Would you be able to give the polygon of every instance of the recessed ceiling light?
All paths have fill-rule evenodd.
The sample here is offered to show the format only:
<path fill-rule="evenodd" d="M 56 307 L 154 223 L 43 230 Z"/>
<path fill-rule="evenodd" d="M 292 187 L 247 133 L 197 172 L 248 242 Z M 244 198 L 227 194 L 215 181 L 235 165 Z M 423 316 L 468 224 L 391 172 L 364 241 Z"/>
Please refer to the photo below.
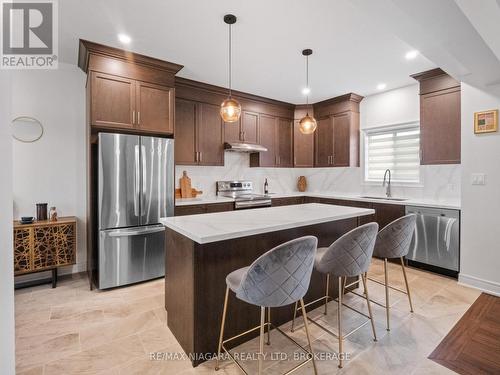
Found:
<path fill-rule="evenodd" d="M 302 90 L 302 94 L 305 95 L 309 95 L 311 91 L 309 87 L 304 87 Z"/>
<path fill-rule="evenodd" d="M 121 33 L 119 34 L 118 35 L 118 39 L 121 43 L 125 44 L 129 44 L 131 41 L 131 37 L 125 34 Z"/>
<path fill-rule="evenodd" d="M 411 60 L 417 57 L 419 53 L 420 52 L 416 50 L 412 50 L 412 51 L 407 52 L 405 56 L 405 57 L 407 60 Z"/>
<path fill-rule="evenodd" d="M 379 90 L 382 90 L 386 88 L 387 85 L 384 83 L 379 83 L 377 86 L 378 91 Z"/>

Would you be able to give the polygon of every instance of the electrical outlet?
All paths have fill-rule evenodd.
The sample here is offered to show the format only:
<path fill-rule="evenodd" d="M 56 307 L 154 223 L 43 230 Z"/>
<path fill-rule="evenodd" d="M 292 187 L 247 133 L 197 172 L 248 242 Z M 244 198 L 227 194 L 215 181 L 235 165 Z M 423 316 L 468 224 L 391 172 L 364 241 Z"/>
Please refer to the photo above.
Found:
<path fill-rule="evenodd" d="M 471 174 L 471 184 L 474 185 L 485 185 L 485 181 L 486 175 L 483 173 L 475 173 Z"/>

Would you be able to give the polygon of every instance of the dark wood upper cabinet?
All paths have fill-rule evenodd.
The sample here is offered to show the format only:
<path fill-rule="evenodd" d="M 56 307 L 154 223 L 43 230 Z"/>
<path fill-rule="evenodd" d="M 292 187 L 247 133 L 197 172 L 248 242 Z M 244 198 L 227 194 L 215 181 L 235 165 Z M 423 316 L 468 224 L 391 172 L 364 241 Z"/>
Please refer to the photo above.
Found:
<path fill-rule="evenodd" d="M 314 134 L 304 134 L 299 131 L 299 120 L 308 113 L 313 116 L 313 109 L 312 105 L 308 106 L 302 106 L 298 105 L 295 109 L 293 137 L 293 145 L 294 167 L 314 167 Z"/>
<path fill-rule="evenodd" d="M 288 119 L 280 118 L 275 116 L 260 114 L 258 119 L 260 139 L 259 144 L 267 148 L 267 152 L 254 153 L 250 155 L 250 167 L 293 167 L 293 121 Z"/>
<path fill-rule="evenodd" d="M 155 132 L 170 134 L 174 134 L 174 105 L 175 93 L 173 88 L 138 81 L 136 85 L 137 107 L 137 117 L 136 124 L 140 129 Z"/>
<path fill-rule="evenodd" d="M 318 127 L 315 133 L 315 167 L 355 167 L 359 166 L 359 104 L 364 97 L 351 93 L 314 104 L 314 113 L 317 117 L 318 121 Z"/>
<path fill-rule="evenodd" d="M 265 115 L 260 115 L 259 118 L 260 144 L 267 148 L 267 152 L 255 153 L 250 155 L 250 167 L 273 167 L 277 165 L 277 151 L 276 142 L 277 124 L 278 118 L 273 116 Z"/>
<path fill-rule="evenodd" d="M 199 109 L 200 118 L 197 131 L 198 157 L 198 165 L 211 165 L 220 166 L 224 165 L 224 151 L 223 147 L 224 131 L 224 126 L 220 114 L 220 107 L 212 104 L 200 103 L 199 105 L 200 111 Z"/>
<path fill-rule="evenodd" d="M 176 127 L 175 152 L 175 163 L 185 165 L 193 165 L 197 164 L 196 132 L 198 113 L 198 107 L 196 102 L 177 98 L 175 103 L 176 109 Z"/>
<path fill-rule="evenodd" d="M 278 162 L 278 167 L 293 167 L 294 163 L 293 156 L 293 121 L 288 119 L 284 119 L 280 118 L 277 123 L 277 140 Z"/>
<path fill-rule="evenodd" d="M 92 94 L 90 97 L 90 121 L 92 126 L 112 127 L 133 129 L 135 121 L 134 116 L 136 103 L 135 98 L 135 81 L 127 78 L 96 72 L 92 72 L 90 76 L 90 86 Z"/>
<path fill-rule="evenodd" d="M 174 76 L 183 66 L 123 50 L 102 45 L 80 39 L 78 66 L 87 73 L 89 78 L 87 83 L 88 113 L 89 122 L 93 131 L 109 130 L 141 134 L 173 135 L 174 131 L 174 101 L 175 97 Z"/>
<path fill-rule="evenodd" d="M 244 110 L 241 116 L 241 139 L 243 142 L 254 143 L 256 144 L 259 143 L 259 122 L 258 124 L 259 117 L 258 113 L 249 112 Z"/>
<path fill-rule="evenodd" d="M 240 118 L 237 122 L 231 123 L 225 123 L 225 136 L 224 138 L 225 142 L 241 142 L 252 143 L 256 144 L 259 143 L 259 115 L 260 114 L 243 110 L 241 114 Z"/>
<path fill-rule="evenodd" d="M 224 141 L 227 142 L 236 142 L 234 143 L 242 142 L 241 121 L 241 116 L 238 121 L 230 123 L 224 122 Z"/>
<path fill-rule="evenodd" d="M 329 167 L 333 166 L 332 162 L 333 150 L 333 144 L 334 146 L 333 137 L 333 117 L 331 116 L 324 117 L 326 118 L 317 119 L 317 128 L 315 132 L 315 167 Z"/>
<path fill-rule="evenodd" d="M 350 149 L 351 139 L 350 135 L 351 117 L 351 112 L 339 114 L 333 116 L 333 156 L 332 165 L 340 167 L 346 167 L 350 166 Z"/>
<path fill-rule="evenodd" d="M 224 165 L 223 135 L 224 131 L 223 123 L 219 111 L 219 106 L 211 104 L 197 102 L 179 98 L 176 101 L 176 122 L 175 126 L 176 132 L 175 163 L 178 165 L 203 165 L 220 166 Z"/>
<path fill-rule="evenodd" d="M 421 165 L 440 164 L 459 164 L 461 161 L 461 90 L 460 83 L 440 69 L 439 68 L 417 74 L 411 76 L 420 82 L 420 131 Z"/>

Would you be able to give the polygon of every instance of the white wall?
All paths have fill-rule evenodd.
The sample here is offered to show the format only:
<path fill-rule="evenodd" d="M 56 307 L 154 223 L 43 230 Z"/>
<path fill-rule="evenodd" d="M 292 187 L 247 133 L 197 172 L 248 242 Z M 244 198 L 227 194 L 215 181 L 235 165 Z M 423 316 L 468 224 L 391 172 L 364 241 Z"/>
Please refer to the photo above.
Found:
<path fill-rule="evenodd" d="M 417 82 L 416 84 L 392 90 L 379 94 L 368 96 L 363 99 L 360 104 L 360 125 L 361 129 L 365 129 L 410 122 L 419 121 L 420 115 L 419 92 L 419 86 Z"/>
<path fill-rule="evenodd" d="M 44 127 L 44 135 L 39 141 L 29 144 L 13 141 L 13 167 L 14 217 L 36 216 L 35 203 L 44 202 L 57 207 L 60 216 L 78 216 L 77 229 L 77 265 L 68 269 L 62 269 L 61 273 L 82 271 L 86 269 L 86 230 L 85 226 L 86 204 L 85 114 L 85 75 L 76 65 L 60 64 L 58 70 L 47 70 L 17 71 L 13 73 L 12 106 L 12 116 L 31 116 L 40 120 Z M 41 276 L 34 273 L 31 278 Z"/>
<path fill-rule="evenodd" d="M 500 97 L 496 97 L 462 82 L 462 97 L 461 101 L 462 121 L 462 132 L 461 136 L 462 148 L 461 158 L 463 176 L 462 180 L 461 255 L 461 272 L 459 278 L 460 282 L 500 295 L 500 243 L 498 235 L 500 224 L 500 132 L 477 135 L 473 133 L 473 118 L 474 112 L 492 109 L 500 109 Z M 486 173 L 486 186 L 471 185 L 471 173 Z"/>
<path fill-rule="evenodd" d="M 2 164 L 0 179 L 0 252 L 1 252 L 0 267 L 0 374 L 13 375 L 15 371 L 14 300 L 13 252 L 12 244 L 12 141 L 10 123 L 11 116 L 10 111 L 11 106 L 10 97 L 11 85 L 10 78 L 10 74 L 5 71 L 0 71 L 0 157 Z"/>
<path fill-rule="evenodd" d="M 404 87 L 365 97 L 360 104 L 360 127 L 362 131 L 367 129 L 414 122 L 419 122 L 420 116 L 419 83 Z M 421 184 L 401 186 L 394 185 L 392 191 L 394 195 L 423 199 L 429 199 L 437 201 L 460 201 L 461 173 L 461 167 L 458 163 L 454 165 L 432 165 L 420 166 Z M 380 187 L 372 184 L 364 184 L 362 193 L 371 195 L 381 193 Z M 361 181 L 363 181 L 363 175 L 361 170 Z M 363 161 L 363 147 L 361 153 Z M 363 132 L 360 140 L 363 141 Z"/>

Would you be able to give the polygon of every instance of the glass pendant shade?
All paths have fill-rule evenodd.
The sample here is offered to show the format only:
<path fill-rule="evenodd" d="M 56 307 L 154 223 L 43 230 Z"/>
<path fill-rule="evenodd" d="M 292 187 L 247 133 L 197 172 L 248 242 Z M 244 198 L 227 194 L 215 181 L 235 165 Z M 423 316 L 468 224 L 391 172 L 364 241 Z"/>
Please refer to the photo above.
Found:
<path fill-rule="evenodd" d="M 301 119 L 299 123 L 299 129 L 302 134 L 313 134 L 317 127 L 317 122 L 314 117 L 310 116 L 307 113 L 306 116 Z"/>
<path fill-rule="evenodd" d="M 238 121 L 240 117 L 241 111 L 241 107 L 240 103 L 236 100 L 232 98 L 228 98 L 222 102 L 220 110 L 220 114 L 223 120 L 224 121 L 230 123 Z"/>

